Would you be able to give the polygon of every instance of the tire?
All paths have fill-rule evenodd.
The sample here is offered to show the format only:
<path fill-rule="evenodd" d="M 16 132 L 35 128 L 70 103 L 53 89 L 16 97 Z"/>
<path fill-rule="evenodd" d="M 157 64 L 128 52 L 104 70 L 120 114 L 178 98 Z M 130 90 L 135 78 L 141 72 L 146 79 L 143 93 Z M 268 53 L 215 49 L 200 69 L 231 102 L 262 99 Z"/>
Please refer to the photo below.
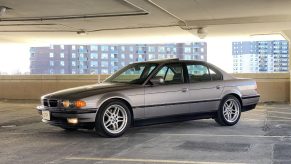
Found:
<path fill-rule="evenodd" d="M 130 126 L 132 117 L 129 109 L 127 105 L 123 102 L 119 100 L 112 100 L 101 106 L 100 110 L 97 115 L 95 122 L 95 129 L 98 134 L 99 135 L 103 137 L 121 137 Z"/>
<path fill-rule="evenodd" d="M 219 108 L 217 112 L 217 117 L 216 115 L 215 120 L 219 125 L 226 126 L 232 126 L 236 124 L 239 120 L 241 115 L 241 104 L 239 100 L 234 96 L 230 95 L 227 95 L 221 102 Z"/>

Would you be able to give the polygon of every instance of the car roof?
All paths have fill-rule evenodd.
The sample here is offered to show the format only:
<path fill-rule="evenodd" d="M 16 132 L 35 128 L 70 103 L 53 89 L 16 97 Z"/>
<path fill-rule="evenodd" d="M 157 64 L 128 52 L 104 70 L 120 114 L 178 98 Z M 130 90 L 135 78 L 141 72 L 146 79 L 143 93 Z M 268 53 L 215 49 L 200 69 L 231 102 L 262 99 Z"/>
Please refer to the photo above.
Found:
<path fill-rule="evenodd" d="M 154 63 L 158 64 L 171 63 L 180 62 L 187 63 L 198 62 L 202 63 L 206 63 L 208 62 L 197 60 L 181 60 L 178 58 L 169 58 L 171 59 L 167 59 L 151 60 L 143 62 L 135 62 L 138 63 Z"/>

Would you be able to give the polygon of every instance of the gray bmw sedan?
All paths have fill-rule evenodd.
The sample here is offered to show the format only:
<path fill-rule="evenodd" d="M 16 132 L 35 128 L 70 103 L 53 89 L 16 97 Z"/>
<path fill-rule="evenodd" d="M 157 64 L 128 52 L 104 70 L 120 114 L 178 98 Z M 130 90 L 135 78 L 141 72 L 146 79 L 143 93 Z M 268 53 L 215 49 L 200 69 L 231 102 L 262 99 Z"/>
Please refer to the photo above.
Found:
<path fill-rule="evenodd" d="M 239 79 L 230 75 L 213 65 L 206 62 L 174 59 L 167 59 L 135 63 L 128 65 L 112 75 L 100 84 L 96 84 L 63 90 L 48 94 L 41 97 L 41 105 L 36 108 L 42 117 L 43 122 L 60 127 L 67 130 L 76 130 L 81 128 L 90 129 L 95 129 L 99 135 L 109 137 L 120 137 L 130 126 L 135 126 L 186 120 L 212 118 L 219 124 L 223 126 L 230 126 L 234 125 L 238 122 L 243 111 L 254 109 L 259 100 L 256 82 L 251 79 Z"/>

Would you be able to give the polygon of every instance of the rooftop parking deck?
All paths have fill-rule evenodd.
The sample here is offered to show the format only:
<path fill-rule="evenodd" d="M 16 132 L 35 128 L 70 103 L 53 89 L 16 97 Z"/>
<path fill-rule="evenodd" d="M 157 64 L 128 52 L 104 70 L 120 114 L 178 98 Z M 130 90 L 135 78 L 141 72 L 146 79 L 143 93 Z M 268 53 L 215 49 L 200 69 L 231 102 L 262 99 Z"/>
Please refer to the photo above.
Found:
<path fill-rule="evenodd" d="M 123 136 L 119 138 L 100 138 L 94 131 L 86 130 L 82 130 L 74 132 L 67 132 L 57 127 L 50 126 L 42 123 L 40 117 L 34 108 L 39 103 L 32 101 L 2 101 L 0 104 L 0 148 L 0 163 L 55 163 L 59 164 L 64 163 L 167 163 L 212 163 L 260 163 L 264 164 L 268 163 L 281 164 L 286 163 L 291 163 L 291 107 L 287 104 L 259 104 L 255 110 L 243 113 L 240 121 L 236 126 L 230 127 L 222 127 L 216 124 L 214 120 L 199 120 L 142 127 L 132 128 Z"/>

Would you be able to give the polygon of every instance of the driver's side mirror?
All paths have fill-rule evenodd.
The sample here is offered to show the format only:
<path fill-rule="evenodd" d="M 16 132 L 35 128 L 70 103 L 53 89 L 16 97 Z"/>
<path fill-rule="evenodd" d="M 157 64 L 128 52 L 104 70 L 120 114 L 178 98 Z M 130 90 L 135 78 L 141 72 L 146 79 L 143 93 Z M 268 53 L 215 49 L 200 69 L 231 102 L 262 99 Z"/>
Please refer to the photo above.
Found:
<path fill-rule="evenodd" d="M 156 76 L 151 79 L 150 78 L 150 82 L 153 84 L 151 85 L 159 85 L 164 84 L 165 81 L 164 81 L 163 77 L 159 76 Z"/>

